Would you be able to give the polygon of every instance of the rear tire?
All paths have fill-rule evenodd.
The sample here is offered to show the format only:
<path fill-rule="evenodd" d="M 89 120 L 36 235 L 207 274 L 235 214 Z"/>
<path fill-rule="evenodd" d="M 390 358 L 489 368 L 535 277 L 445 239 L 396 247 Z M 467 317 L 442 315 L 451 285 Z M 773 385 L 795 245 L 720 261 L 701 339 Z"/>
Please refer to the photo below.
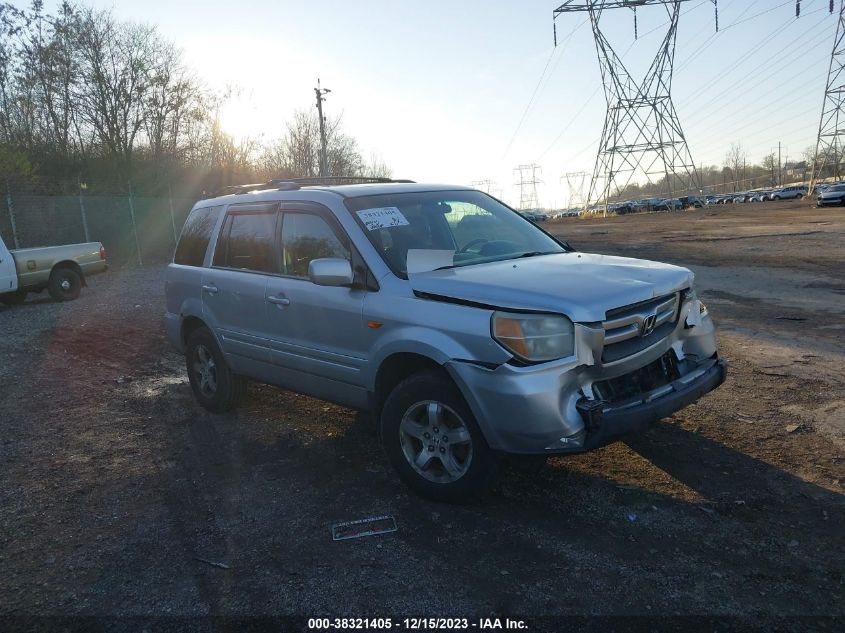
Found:
<path fill-rule="evenodd" d="M 0 303 L 11 306 L 23 304 L 26 299 L 28 292 L 25 290 L 17 290 L 10 293 L 5 293 L 0 296 Z"/>
<path fill-rule="evenodd" d="M 199 404 L 211 412 L 220 413 L 232 410 L 242 401 L 246 391 L 246 380 L 232 371 L 229 367 L 211 331 L 205 327 L 200 327 L 189 335 L 186 348 L 186 366 L 192 391 Z"/>
<path fill-rule="evenodd" d="M 419 495 L 442 502 L 465 503 L 492 487 L 498 473 L 500 460 L 489 448 L 469 407 L 457 387 L 443 371 L 425 371 L 413 375 L 396 386 L 387 398 L 381 413 L 381 437 L 384 450 L 402 480 Z"/>
<path fill-rule="evenodd" d="M 82 281 L 78 273 L 70 268 L 62 267 L 53 270 L 50 276 L 48 284 L 48 291 L 53 300 L 57 302 L 71 301 L 77 299 L 81 293 Z"/>

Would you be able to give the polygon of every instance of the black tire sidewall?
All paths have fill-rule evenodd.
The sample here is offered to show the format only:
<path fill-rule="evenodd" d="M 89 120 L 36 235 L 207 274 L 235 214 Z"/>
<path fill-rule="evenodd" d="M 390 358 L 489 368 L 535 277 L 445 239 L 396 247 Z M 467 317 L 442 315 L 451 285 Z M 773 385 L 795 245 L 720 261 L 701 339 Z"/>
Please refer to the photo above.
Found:
<path fill-rule="evenodd" d="M 471 410 L 457 387 L 444 371 L 425 371 L 413 375 L 396 386 L 386 399 L 380 418 L 380 429 L 382 445 L 390 461 L 403 481 L 419 495 L 438 501 L 453 503 L 467 503 L 492 486 L 498 473 L 499 459 L 489 448 Z M 438 483 L 427 480 L 415 471 L 405 457 L 400 443 L 399 426 L 404 415 L 413 404 L 426 400 L 435 400 L 453 409 L 462 419 L 471 435 L 473 453 L 468 472 L 456 481 L 448 483 Z"/>
<path fill-rule="evenodd" d="M 189 335 L 186 347 L 186 369 L 194 396 L 200 405 L 211 412 L 218 413 L 228 411 L 236 407 L 242 398 L 245 387 L 243 379 L 232 372 L 228 366 L 215 338 L 209 329 L 202 327 L 195 330 Z M 201 392 L 193 366 L 196 347 L 203 345 L 213 357 L 217 370 L 217 388 L 213 396 L 209 397 Z"/>
<path fill-rule="evenodd" d="M 74 300 L 79 297 L 81 291 L 82 281 L 80 275 L 75 271 L 69 268 L 60 268 L 52 271 L 48 284 L 48 292 L 54 301 L 61 302 Z M 66 290 L 61 287 L 62 281 L 68 281 L 70 284 L 70 288 Z"/>

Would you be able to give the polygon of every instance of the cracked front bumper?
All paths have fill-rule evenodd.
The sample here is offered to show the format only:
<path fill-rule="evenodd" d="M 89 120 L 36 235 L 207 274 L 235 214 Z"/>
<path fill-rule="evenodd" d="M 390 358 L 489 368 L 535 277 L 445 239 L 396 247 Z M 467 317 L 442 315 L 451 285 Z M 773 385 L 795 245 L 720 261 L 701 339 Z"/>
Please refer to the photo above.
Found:
<path fill-rule="evenodd" d="M 629 433 L 645 429 L 648 425 L 681 409 L 720 385 L 726 377 L 726 363 L 717 357 L 713 324 L 706 314 L 692 327 L 687 326 L 687 316 L 700 308 L 697 301 L 684 304 L 675 330 L 658 343 L 623 360 L 607 364 L 600 363 L 602 339 L 590 326 L 577 326 L 576 335 L 581 347 L 577 357 L 525 367 L 506 364 L 492 368 L 469 362 L 451 361 L 445 365 L 467 400 L 490 447 L 501 452 L 517 454 L 559 454 L 587 451 L 616 440 Z M 622 402 L 603 402 L 593 391 L 592 384 L 634 373 L 668 353 L 674 354 L 682 369 L 680 377 L 657 388 Z"/>

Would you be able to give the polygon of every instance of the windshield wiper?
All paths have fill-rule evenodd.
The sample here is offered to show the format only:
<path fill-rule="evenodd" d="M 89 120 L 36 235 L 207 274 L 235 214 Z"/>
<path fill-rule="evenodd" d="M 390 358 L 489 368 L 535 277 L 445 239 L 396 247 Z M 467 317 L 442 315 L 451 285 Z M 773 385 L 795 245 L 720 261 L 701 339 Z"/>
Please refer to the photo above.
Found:
<path fill-rule="evenodd" d="M 531 252 L 526 252 L 519 255 L 513 258 L 523 258 L 539 256 L 555 254 L 559 251 L 549 251 L 547 252 L 533 251 Z"/>

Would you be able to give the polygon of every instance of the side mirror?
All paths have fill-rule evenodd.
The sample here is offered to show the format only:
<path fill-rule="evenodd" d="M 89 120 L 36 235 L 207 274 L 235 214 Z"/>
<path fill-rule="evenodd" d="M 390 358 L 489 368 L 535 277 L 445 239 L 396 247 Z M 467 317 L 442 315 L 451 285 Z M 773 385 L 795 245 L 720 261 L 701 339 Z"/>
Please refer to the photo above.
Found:
<path fill-rule="evenodd" d="M 351 286 L 353 282 L 353 273 L 351 264 L 348 260 L 339 258 L 322 258 L 312 260 L 309 264 L 309 278 L 314 284 L 322 286 Z"/>

